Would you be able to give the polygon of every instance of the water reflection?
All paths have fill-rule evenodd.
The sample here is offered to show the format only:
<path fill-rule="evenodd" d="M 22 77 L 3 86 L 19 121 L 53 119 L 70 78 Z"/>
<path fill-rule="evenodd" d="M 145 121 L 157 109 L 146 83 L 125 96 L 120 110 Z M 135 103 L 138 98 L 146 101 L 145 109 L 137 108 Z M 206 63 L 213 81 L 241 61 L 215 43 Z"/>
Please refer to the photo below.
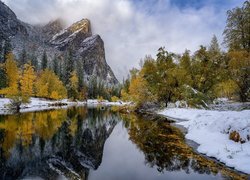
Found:
<path fill-rule="evenodd" d="M 117 122 L 116 116 L 108 111 L 102 111 L 98 109 L 74 108 L 66 110 L 61 110 L 41 112 L 28 113 L 16 115 L 1 116 L 0 125 L 0 176 L 3 179 L 12 179 L 38 176 L 45 179 L 55 179 L 61 176 L 71 179 L 87 179 L 89 168 L 96 169 L 101 163 L 104 144 L 106 140 L 109 136 Z"/>
<path fill-rule="evenodd" d="M 117 167 L 113 174 L 120 179 L 128 179 L 128 177 L 135 179 L 131 173 L 130 176 L 119 176 L 119 171 L 123 173 L 125 169 L 130 170 L 143 169 L 142 174 L 142 179 L 149 170 L 142 164 L 143 167 L 135 167 L 141 162 L 141 158 L 129 158 L 125 160 L 123 154 L 127 154 L 127 157 L 138 157 L 140 154 L 138 150 L 143 153 L 142 161 L 153 170 L 158 171 L 165 175 L 164 178 L 168 178 L 168 173 L 182 171 L 190 177 L 194 177 L 194 174 L 202 174 L 209 178 L 214 177 L 221 177 L 238 179 L 247 177 L 222 166 L 194 152 L 185 142 L 183 134 L 176 128 L 171 126 L 169 122 L 155 119 L 149 121 L 147 117 L 140 117 L 133 115 L 121 115 L 108 108 L 104 110 L 101 108 L 79 108 L 74 107 L 67 109 L 28 113 L 14 115 L 0 116 L 0 179 L 19 179 L 27 177 L 40 177 L 44 179 L 59 179 L 63 178 L 72 179 L 91 179 L 90 172 L 100 172 L 99 177 L 104 177 L 100 167 L 103 157 L 109 162 L 115 164 L 114 153 L 105 155 L 104 144 L 111 134 L 114 128 L 118 123 L 122 123 L 124 127 L 119 129 L 119 133 L 124 133 L 128 136 L 130 140 L 123 137 L 113 137 L 109 147 L 113 152 L 118 150 L 121 152 L 117 157 L 123 162 L 131 162 L 130 166 L 123 164 L 129 167 Z M 112 168 L 104 162 L 105 168 L 109 169 Z M 152 177 L 156 175 L 150 171 Z M 105 178 L 110 180 L 110 175 Z M 120 143 L 125 143 L 122 147 Z"/>
<path fill-rule="evenodd" d="M 178 128 L 171 125 L 169 121 L 165 120 L 157 120 L 157 118 L 153 120 L 144 120 L 148 118 L 140 117 L 133 115 L 126 116 L 128 115 L 122 117 L 124 121 L 124 125 L 128 128 L 128 133 L 131 141 L 144 153 L 145 159 L 145 163 L 151 167 L 155 167 L 158 171 L 162 173 L 166 172 L 179 171 L 183 171 L 187 174 L 194 173 L 211 175 L 215 176 L 218 175 L 226 179 L 243 179 L 248 178 L 244 175 L 241 175 L 222 165 L 199 154 L 195 153 L 191 147 L 186 144 L 184 136 L 182 132 Z"/>

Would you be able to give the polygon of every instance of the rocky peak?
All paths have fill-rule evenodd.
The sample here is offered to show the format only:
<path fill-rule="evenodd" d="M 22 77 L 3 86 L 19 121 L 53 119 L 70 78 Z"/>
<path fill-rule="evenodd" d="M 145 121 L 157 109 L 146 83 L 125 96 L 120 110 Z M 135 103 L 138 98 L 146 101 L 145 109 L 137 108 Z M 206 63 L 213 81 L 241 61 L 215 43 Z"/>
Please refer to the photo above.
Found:
<path fill-rule="evenodd" d="M 73 24 L 68 28 L 72 33 L 77 32 L 81 32 L 87 34 L 92 35 L 91 28 L 90 20 L 86 19 L 83 19 Z"/>
<path fill-rule="evenodd" d="M 42 27 L 42 33 L 43 33 L 48 37 L 46 38 L 51 38 L 56 34 L 63 30 L 65 28 L 65 24 L 63 20 L 58 18 L 59 19 L 53 20 L 55 21 L 50 21 L 49 23 Z"/>
<path fill-rule="evenodd" d="M 0 38 L 1 38 L 0 40 L 3 40 L 15 35 L 18 33 L 25 35 L 27 35 L 27 32 L 25 27 L 22 22 L 18 20 L 14 12 L 7 6 L 2 2 L 0 0 Z"/>
<path fill-rule="evenodd" d="M 65 50 L 69 47 L 74 48 L 80 44 L 82 40 L 86 39 L 86 38 L 91 36 L 92 34 L 90 25 L 90 21 L 87 19 L 82 19 L 82 20 L 77 22 L 73 24 L 69 27 L 65 29 L 54 35 L 50 41 L 51 45 L 55 46 L 57 49 L 61 50 Z"/>
<path fill-rule="evenodd" d="M 35 56 L 40 62 L 42 58 L 43 52 L 46 51 L 48 57 L 48 61 L 52 61 L 53 57 L 64 57 L 71 49 L 74 62 L 82 72 L 82 76 L 88 83 L 93 77 L 109 85 L 115 85 L 119 83 L 106 61 L 104 43 L 99 35 L 92 35 L 91 28 L 91 22 L 87 19 L 83 19 L 66 28 L 64 22 L 60 19 L 50 22 L 44 26 L 35 26 L 21 22 L 16 16 L 13 11 L 0 1 L 0 43 L 9 38 L 12 44 L 14 54 L 18 57 L 22 53 L 23 49 Z"/>

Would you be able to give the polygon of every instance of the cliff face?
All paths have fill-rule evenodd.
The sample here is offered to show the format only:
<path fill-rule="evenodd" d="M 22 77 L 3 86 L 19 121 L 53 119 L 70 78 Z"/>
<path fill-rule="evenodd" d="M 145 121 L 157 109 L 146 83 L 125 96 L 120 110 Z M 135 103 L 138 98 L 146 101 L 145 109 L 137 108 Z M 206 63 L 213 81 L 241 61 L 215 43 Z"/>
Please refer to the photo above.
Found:
<path fill-rule="evenodd" d="M 59 19 L 51 22 L 44 26 L 33 26 L 22 22 L 18 20 L 14 12 L 8 7 L 4 3 L 0 2 L 0 43 L 2 44 L 6 39 L 10 38 L 13 48 L 14 54 L 18 57 L 24 49 L 29 53 L 31 53 L 41 60 L 43 52 L 46 51 L 50 62 L 55 56 L 59 57 L 65 55 L 69 50 L 73 50 L 73 58 L 77 66 L 81 66 L 82 75 L 87 82 L 93 77 L 94 77 L 110 85 L 115 85 L 119 83 L 110 67 L 106 62 L 105 55 L 104 43 L 99 35 L 93 35 L 91 29 L 91 22 L 87 19 L 83 19 L 75 23 L 68 27 L 65 27 L 63 20 Z"/>
<path fill-rule="evenodd" d="M 25 27 L 22 22 L 18 20 L 16 16 L 11 9 L 2 2 L 0 0 L 0 36 L 1 40 L 4 39 L 5 39 L 10 36 L 14 36 L 19 33 L 22 34 L 27 35 L 27 31 Z"/>

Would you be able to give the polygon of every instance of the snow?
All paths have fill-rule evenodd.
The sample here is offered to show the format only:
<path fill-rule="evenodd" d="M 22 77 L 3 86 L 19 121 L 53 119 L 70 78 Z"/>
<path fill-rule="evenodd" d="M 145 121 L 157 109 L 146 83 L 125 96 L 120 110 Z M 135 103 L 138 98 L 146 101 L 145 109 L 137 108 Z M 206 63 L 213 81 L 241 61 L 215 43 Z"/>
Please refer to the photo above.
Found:
<path fill-rule="evenodd" d="M 37 98 L 31 98 L 30 101 L 31 102 L 27 104 L 23 104 L 20 111 L 21 113 L 26 112 L 38 111 L 54 109 L 67 108 L 71 106 L 99 105 L 108 106 L 121 106 L 129 104 L 130 103 L 120 101 L 118 102 L 110 102 L 106 100 L 102 101 L 99 101 L 95 99 L 92 100 L 90 99 L 86 101 L 76 101 L 78 102 L 69 101 L 68 99 L 64 99 L 59 101 L 53 101 L 45 99 Z M 3 114 L 11 114 L 10 107 L 9 109 L 10 100 L 7 98 L 0 98 L 0 115 Z M 60 106 L 56 106 L 57 103 L 63 103 L 66 105 Z"/>
<path fill-rule="evenodd" d="M 247 136 L 250 136 L 250 110 L 236 111 L 218 111 L 181 108 L 173 108 L 160 111 L 159 114 L 172 118 L 176 120 L 178 124 L 184 126 L 188 131 L 185 138 L 195 141 L 199 144 L 198 152 L 205 154 L 208 156 L 213 157 L 226 164 L 227 166 L 232 167 L 240 171 L 250 174 L 250 141 L 247 140 Z M 229 132 L 237 131 L 242 139 L 246 141 L 246 142 L 242 144 L 233 141 L 229 139 Z"/>

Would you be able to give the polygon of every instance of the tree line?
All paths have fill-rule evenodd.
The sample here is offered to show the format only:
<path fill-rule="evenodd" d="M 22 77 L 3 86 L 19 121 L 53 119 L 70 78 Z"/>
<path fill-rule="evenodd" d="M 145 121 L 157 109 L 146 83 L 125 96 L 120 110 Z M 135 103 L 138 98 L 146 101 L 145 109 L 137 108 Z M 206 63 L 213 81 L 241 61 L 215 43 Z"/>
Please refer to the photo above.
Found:
<path fill-rule="evenodd" d="M 119 97 L 121 88 L 119 85 L 115 86 L 108 85 L 103 82 L 93 75 L 88 82 L 84 79 L 84 70 L 81 61 L 76 61 L 72 50 L 70 50 L 62 56 L 55 56 L 53 60 L 49 61 L 46 51 L 43 52 L 40 62 L 33 52 L 27 52 L 24 48 L 17 58 L 13 55 L 10 41 L 6 40 L 0 47 L 0 95 L 10 98 L 13 106 L 19 110 L 22 103 L 27 103 L 30 101 L 30 97 L 38 97 L 57 100 L 68 98 L 74 101 L 79 100 L 84 101 L 90 98 L 94 98 L 111 100 L 112 97 Z"/>
<path fill-rule="evenodd" d="M 224 97 L 231 99 L 239 100 L 243 102 L 249 101 L 250 97 L 250 4 L 247 0 L 241 7 L 237 7 L 227 12 L 227 23 L 224 32 L 224 43 L 228 48 L 227 52 L 222 51 L 215 35 L 208 47 L 202 46 L 192 54 L 187 50 L 182 54 L 176 54 L 168 51 L 163 47 L 159 48 L 156 60 L 147 55 L 140 63 L 140 69 L 133 68 L 130 72 L 130 75 L 124 83 L 122 91 L 122 98 L 126 100 L 131 100 L 137 103 L 137 106 L 142 106 L 149 102 L 163 102 L 167 106 L 169 102 L 173 102 L 181 100 L 185 101 L 191 106 L 205 106 L 215 98 Z"/>

